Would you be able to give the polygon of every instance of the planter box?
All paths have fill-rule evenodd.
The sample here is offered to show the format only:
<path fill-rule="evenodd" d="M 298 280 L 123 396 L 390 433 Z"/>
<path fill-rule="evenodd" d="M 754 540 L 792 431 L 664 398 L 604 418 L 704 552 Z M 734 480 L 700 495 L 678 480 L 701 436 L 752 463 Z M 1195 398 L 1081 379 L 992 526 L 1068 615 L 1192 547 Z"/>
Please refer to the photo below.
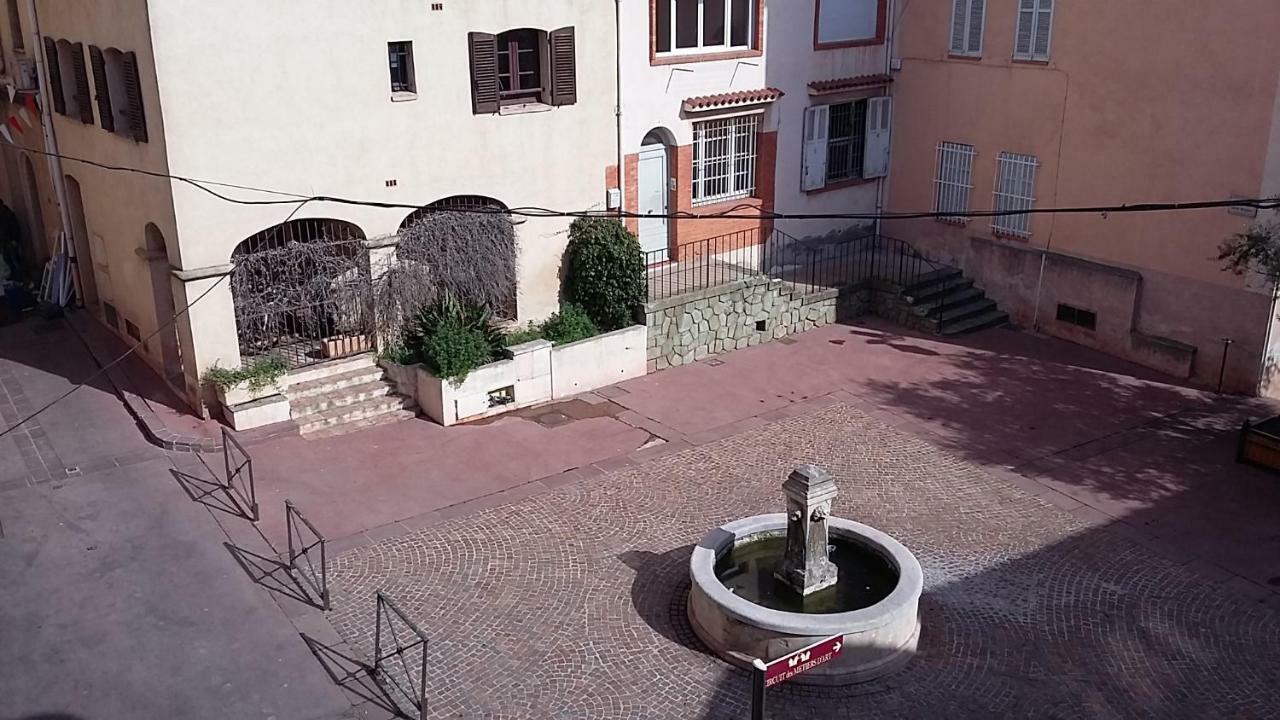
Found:
<path fill-rule="evenodd" d="M 1246 421 L 1240 433 L 1237 456 L 1237 461 L 1280 472 L 1280 415 L 1255 425 Z"/>
<path fill-rule="evenodd" d="M 288 421 L 291 417 L 290 403 L 284 395 L 276 395 L 236 405 L 224 405 L 223 410 L 224 417 L 234 430 L 241 431 Z"/>
<path fill-rule="evenodd" d="M 435 377 L 423 365 L 403 366 L 383 361 L 389 376 L 406 395 L 409 387 L 424 414 L 445 426 L 505 413 L 512 410 L 568 397 L 646 374 L 647 330 L 645 326 L 632 327 L 558 347 L 543 339 L 507 348 L 508 358 L 477 368 L 459 385 Z"/>
<path fill-rule="evenodd" d="M 215 386 L 218 399 L 222 407 L 230 407 L 240 405 L 276 395 L 281 395 L 284 391 L 279 379 L 275 382 L 267 385 L 255 391 L 249 391 L 247 380 L 224 390 L 221 386 Z"/>

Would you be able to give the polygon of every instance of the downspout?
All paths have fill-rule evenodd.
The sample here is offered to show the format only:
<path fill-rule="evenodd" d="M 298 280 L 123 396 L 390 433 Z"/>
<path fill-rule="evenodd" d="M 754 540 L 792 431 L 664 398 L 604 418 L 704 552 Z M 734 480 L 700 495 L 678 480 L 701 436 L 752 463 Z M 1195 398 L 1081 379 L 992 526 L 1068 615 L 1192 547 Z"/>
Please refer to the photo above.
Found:
<path fill-rule="evenodd" d="M 75 254 L 64 173 L 53 123 L 51 94 L 46 81 L 44 46 L 39 23 L 36 0 L 26 0 L 26 4 L 31 20 L 31 29 L 32 54 L 36 66 L 37 86 L 40 96 L 41 122 L 45 145 L 47 151 L 46 156 L 59 209 L 59 213 L 69 258 L 74 261 Z"/>
<path fill-rule="evenodd" d="M 623 141 L 622 82 L 622 58 L 621 41 L 622 37 L 621 22 L 621 6 L 622 0 L 615 0 L 615 65 L 616 75 L 615 82 L 616 102 L 615 107 L 616 139 L 617 181 L 619 196 L 619 204 L 618 211 L 620 219 L 625 211 L 625 175 Z"/>
<path fill-rule="evenodd" d="M 892 73 L 892 58 L 894 54 L 894 44 L 896 37 L 897 22 L 893 12 L 892 2 L 886 10 L 887 35 L 885 47 L 884 73 L 886 77 L 890 77 Z M 890 172 L 877 180 L 874 234 L 878 236 L 883 234 L 883 217 L 887 183 L 891 175 L 892 159 L 892 152 L 891 150 Z M 886 86 L 886 92 L 889 97 L 893 97 L 892 82 Z M 890 147 L 892 147 L 893 125 L 891 121 L 889 132 L 890 136 Z M 896 108 L 893 108 L 891 118 L 896 116 Z"/>
<path fill-rule="evenodd" d="M 1039 322 L 1043 285 L 1047 263 L 1047 258 L 1051 251 L 1054 231 L 1056 224 L 1056 215 L 1049 215 L 1050 229 L 1045 248 L 1042 253 L 1036 288 L 1033 315 L 1032 330 L 1036 332 L 1040 330 Z M 1062 117 L 1060 122 L 1059 143 L 1056 161 L 1054 184 L 1054 202 L 1056 203 L 1059 196 L 1059 182 L 1061 170 L 1064 139 L 1066 127 L 1065 120 L 1069 102 L 1070 84 L 1070 75 L 1065 73 L 1066 85 L 1064 95 Z M 1135 314 L 1134 323 L 1138 320 Z"/>

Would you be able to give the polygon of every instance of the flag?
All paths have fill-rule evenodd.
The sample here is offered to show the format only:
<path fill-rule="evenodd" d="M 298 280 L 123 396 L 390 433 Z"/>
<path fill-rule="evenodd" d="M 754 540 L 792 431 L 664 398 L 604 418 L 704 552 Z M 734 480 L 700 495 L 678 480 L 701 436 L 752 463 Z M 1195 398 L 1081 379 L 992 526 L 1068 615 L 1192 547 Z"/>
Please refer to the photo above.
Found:
<path fill-rule="evenodd" d="M 19 106 L 17 114 L 23 123 L 29 128 L 35 126 L 31 115 L 26 108 Z"/>
<path fill-rule="evenodd" d="M 13 139 L 8 127 L 4 125 L 0 125 L 0 134 L 4 139 L 5 142 L 9 144 L 13 144 Z"/>
<path fill-rule="evenodd" d="M 17 92 L 14 85 L 8 85 L 7 88 L 9 101 L 11 104 L 14 100 Z"/>
<path fill-rule="evenodd" d="M 34 92 L 25 95 L 24 103 L 26 108 L 30 111 L 33 116 L 39 117 L 40 113 L 35 94 Z"/>
<path fill-rule="evenodd" d="M 10 115 L 7 120 L 8 125 L 10 126 L 19 133 L 23 133 L 22 125 L 18 120 L 16 116 Z"/>

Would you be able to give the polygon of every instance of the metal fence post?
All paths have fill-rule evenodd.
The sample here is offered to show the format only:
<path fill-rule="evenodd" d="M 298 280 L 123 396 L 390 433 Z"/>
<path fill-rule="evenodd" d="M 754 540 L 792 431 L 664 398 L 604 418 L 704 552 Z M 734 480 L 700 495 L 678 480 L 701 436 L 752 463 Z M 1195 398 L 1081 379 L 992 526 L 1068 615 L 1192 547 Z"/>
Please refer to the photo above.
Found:
<path fill-rule="evenodd" d="M 757 658 L 752 663 L 752 705 L 751 716 L 752 720 L 765 720 L 766 688 L 765 684 L 766 680 L 765 676 L 767 667 L 763 661 Z"/>

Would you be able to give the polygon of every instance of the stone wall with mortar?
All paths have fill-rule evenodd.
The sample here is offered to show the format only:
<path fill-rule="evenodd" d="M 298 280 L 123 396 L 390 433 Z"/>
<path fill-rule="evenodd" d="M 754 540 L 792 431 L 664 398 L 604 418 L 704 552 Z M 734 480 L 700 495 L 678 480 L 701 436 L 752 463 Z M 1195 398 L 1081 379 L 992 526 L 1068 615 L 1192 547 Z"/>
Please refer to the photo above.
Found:
<path fill-rule="evenodd" d="M 698 292 L 648 303 L 645 309 L 648 328 L 648 370 L 654 371 L 691 363 L 710 356 L 759 344 L 835 322 L 841 299 L 837 290 L 828 289 L 802 296 L 780 281 L 758 276 Z M 852 299 L 847 303 L 851 310 L 862 305 Z"/>

